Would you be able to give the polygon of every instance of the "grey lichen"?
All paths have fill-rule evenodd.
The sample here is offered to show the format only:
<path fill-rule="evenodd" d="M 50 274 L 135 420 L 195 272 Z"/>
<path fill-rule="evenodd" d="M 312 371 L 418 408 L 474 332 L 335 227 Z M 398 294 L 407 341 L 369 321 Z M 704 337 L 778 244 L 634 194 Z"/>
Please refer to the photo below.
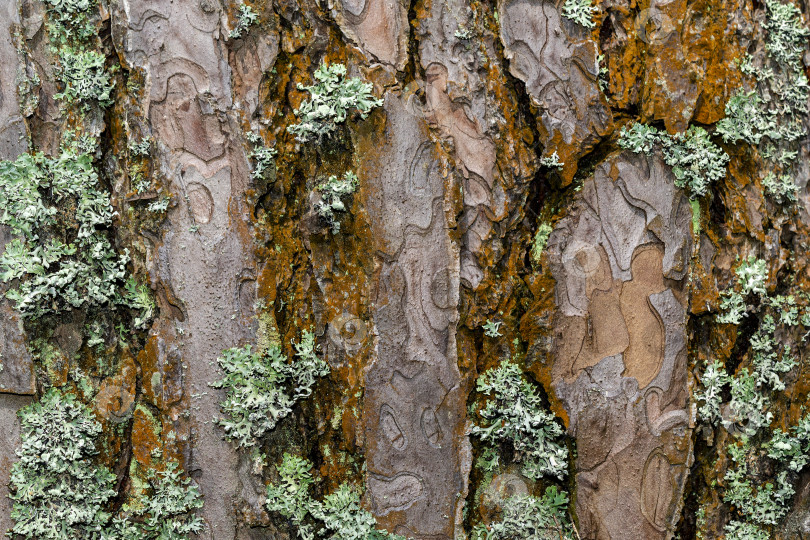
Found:
<path fill-rule="evenodd" d="M 229 33 L 229 39 L 237 39 L 242 37 L 252 25 L 257 24 L 258 16 L 248 4 L 240 4 L 236 25 Z"/>
<path fill-rule="evenodd" d="M 286 453 L 278 469 L 280 484 L 268 484 L 266 506 L 272 512 L 277 512 L 291 521 L 296 529 L 298 537 L 307 540 L 312 540 L 317 537 L 329 540 L 404 540 L 403 537 L 377 529 L 374 517 L 360 505 L 360 494 L 348 484 L 344 483 L 334 492 L 324 497 L 322 502 L 309 497 L 309 489 L 315 480 L 309 471 L 314 466 L 311 462 L 303 458 Z M 317 531 L 313 522 L 319 522 L 323 525 Z"/>
<path fill-rule="evenodd" d="M 488 525 L 478 524 L 472 531 L 471 540 L 542 540 L 549 539 L 571 540 L 575 538 L 573 528 L 566 515 L 568 504 L 568 498 L 566 494 L 557 490 L 556 486 L 549 486 L 542 497 L 537 497 L 529 495 L 517 495 L 506 499 L 503 503 L 500 520 L 493 522 Z"/>
<path fill-rule="evenodd" d="M 79 154 L 73 149 L 64 147 L 57 158 L 49 158 L 41 154 L 22 154 L 14 161 L 0 161 L 0 223 L 10 226 L 14 237 L 0 257 L 0 280 L 6 282 L 21 279 L 20 287 L 10 289 L 7 296 L 16 302 L 16 307 L 25 317 L 34 318 L 71 308 L 112 305 L 117 297 L 117 289 L 124 277 L 127 254 L 118 256 L 102 229 L 110 226 L 114 215 L 108 194 L 102 190 L 89 154 Z"/>
<path fill-rule="evenodd" d="M 592 0 L 567 0 L 562 8 L 562 15 L 567 18 L 584 27 L 590 29 L 595 27 L 595 23 L 593 20 L 593 15 L 598 12 L 598 8 L 592 4 Z"/>
<path fill-rule="evenodd" d="M 260 438 L 275 427 L 280 420 L 288 415 L 297 401 L 310 395 L 318 377 L 328 374 L 329 368 L 325 361 L 318 357 L 315 351 L 314 334 L 304 330 L 301 341 L 295 345 L 296 352 L 295 359 L 290 363 L 278 346 L 271 345 L 265 352 L 253 352 L 250 346 L 225 350 L 218 362 L 224 373 L 224 378 L 209 384 L 215 388 L 223 388 L 226 392 L 225 400 L 220 404 L 225 417 L 215 421 L 224 428 L 226 437 L 242 447 L 256 446 Z"/>
<path fill-rule="evenodd" d="M 115 476 L 105 467 L 95 465 L 92 459 L 97 453 L 95 442 L 101 431 L 101 426 L 94 418 L 90 410 L 71 394 L 51 389 L 37 402 L 23 408 L 19 411 L 22 445 L 18 451 L 19 461 L 12 466 L 10 481 L 12 488 L 11 498 L 13 502 L 12 518 L 15 523 L 10 533 L 29 539 L 63 540 L 67 538 L 100 538 L 110 516 L 105 510 L 106 504 L 115 494 Z"/>
<path fill-rule="evenodd" d="M 347 171 L 342 178 L 331 176 L 324 182 L 318 185 L 317 189 L 321 196 L 321 200 L 315 203 L 315 210 L 318 215 L 330 225 L 333 234 L 337 234 L 340 230 L 340 223 L 335 213 L 338 212 L 345 212 L 346 208 L 343 198 L 354 193 L 358 185 L 358 178 L 353 172 Z"/>
<path fill-rule="evenodd" d="M 543 409 L 540 398 L 535 389 L 523 376 L 519 367 L 514 362 L 506 361 L 499 366 L 486 371 L 477 381 L 477 391 L 491 398 L 479 412 L 482 422 L 472 428 L 471 433 L 479 437 L 487 445 L 494 446 L 502 442 L 511 444 L 515 452 L 516 459 L 523 464 L 523 474 L 536 480 L 546 475 L 561 478 L 567 473 L 567 448 L 559 442 L 563 435 L 563 430 L 555 421 L 554 415 Z"/>
<path fill-rule="evenodd" d="M 383 104 L 383 100 L 375 98 L 372 93 L 373 85 L 358 78 L 346 78 L 346 67 L 341 64 L 322 64 L 314 74 L 316 84 L 306 87 L 299 84 L 298 88 L 309 92 L 311 96 L 309 100 L 305 100 L 295 112 L 299 119 L 298 123 L 288 127 L 288 131 L 296 136 L 297 140 L 304 143 L 314 140 L 320 142 L 336 130 L 338 125 L 346 120 L 352 110 L 358 111 L 361 119 L 365 119 L 372 109 Z"/>
<path fill-rule="evenodd" d="M 703 128 L 690 125 L 686 131 L 672 135 L 659 131 L 655 127 L 636 123 L 629 128 L 623 127 L 618 145 L 635 153 L 651 154 L 656 145 L 660 145 L 665 163 L 670 166 L 675 177 L 675 186 L 687 189 L 692 197 L 699 197 L 706 194 L 711 184 L 725 177 L 729 156 L 710 140 L 708 133 Z"/>

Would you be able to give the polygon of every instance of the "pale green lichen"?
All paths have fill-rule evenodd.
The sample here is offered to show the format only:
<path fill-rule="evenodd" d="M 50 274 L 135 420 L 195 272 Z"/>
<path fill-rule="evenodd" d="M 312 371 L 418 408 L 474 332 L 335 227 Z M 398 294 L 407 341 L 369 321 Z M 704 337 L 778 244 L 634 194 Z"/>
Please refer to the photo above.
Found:
<path fill-rule="evenodd" d="M 483 470 L 485 472 L 493 472 L 499 467 L 500 457 L 496 449 L 487 446 L 476 461 L 476 466 Z"/>
<path fill-rule="evenodd" d="M 154 213 L 162 213 L 167 211 L 169 207 L 171 201 L 170 197 L 166 196 L 161 196 L 156 199 L 147 206 L 147 210 Z"/>
<path fill-rule="evenodd" d="M 531 255 L 532 261 L 536 264 L 540 263 L 541 256 L 546 246 L 549 237 L 553 230 L 550 224 L 544 223 L 539 225 L 533 240 L 531 248 Z"/>
<path fill-rule="evenodd" d="M 565 164 L 559 161 L 559 156 L 555 150 L 550 156 L 544 157 L 540 159 L 540 165 L 544 167 L 558 169 L 562 169 Z"/>
<path fill-rule="evenodd" d="M 708 133 L 703 128 L 690 125 L 686 131 L 672 135 L 662 132 L 651 126 L 635 123 L 629 128 L 622 128 L 618 145 L 635 153 L 651 154 L 656 145 L 660 145 L 665 163 L 670 166 L 675 177 L 675 186 L 688 190 L 693 198 L 705 195 L 711 184 L 725 177 L 729 156 L 710 140 Z"/>
<path fill-rule="evenodd" d="M 527 495 L 519 495 L 508 498 L 503 503 L 500 519 L 487 525 L 479 524 L 474 527 L 471 536 L 472 540 L 541 540 L 548 539 L 571 540 L 575 538 L 573 528 L 566 515 L 568 504 L 568 498 L 566 494 L 558 491 L 555 486 L 549 486 L 542 497 L 538 497 Z"/>
<path fill-rule="evenodd" d="M 11 289 L 6 295 L 16 302 L 16 307 L 24 317 L 36 318 L 49 313 L 58 313 L 66 309 L 90 306 L 110 306 L 117 297 L 117 289 L 124 277 L 128 255 L 116 256 L 114 248 L 102 231 L 111 225 L 114 215 L 108 194 L 102 190 L 90 156 L 64 148 L 57 158 L 48 158 L 41 154 L 22 154 L 14 161 L 0 161 L 0 223 L 10 226 L 14 237 L 0 257 L 0 279 L 5 282 L 21 279 L 20 287 Z"/>
<path fill-rule="evenodd" d="M 144 138 L 139 142 L 129 141 L 128 148 L 131 154 L 138 157 L 148 157 L 150 150 L 150 142 L 149 138 Z"/>
<path fill-rule="evenodd" d="M 347 171 L 342 178 L 331 176 L 325 182 L 318 185 L 317 189 L 321 196 L 321 200 L 315 203 L 315 210 L 318 215 L 328 223 L 331 228 L 333 234 L 337 234 L 340 230 L 340 223 L 335 213 L 338 212 L 345 212 L 346 208 L 343 198 L 354 193 L 358 185 L 358 178 L 353 172 Z"/>
<path fill-rule="evenodd" d="M 729 447 L 729 456 L 735 465 L 728 468 L 724 478 L 726 485 L 724 497 L 724 501 L 733 504 L 744 517 L 760 525 L 775 525 L 786 514 L 789 507 L 789 502 L 794 493 L 794 489 L 788 480 L 787 471 L 782 471 L 775 475 L 776 483 L 768 482 L 757 484 L 755 489 L 749 476 L 748 465 L 746 457 L 750 449 L 748 441 L 744 439 L 741 444 L 734 444 Z"/>
<path fill-rule="evenodd" d="M 59 50 L 59 64 L 55 73 L 57 78 L 64 86 L 62 92 L 55 94 L 54 99 L 63 100 L 80 105 L 84 111 L 88 111 L 92 105 L 107 107 L 113 103 L 111 95 L 114 85 L 105 67 L 105 57 L 101 54 L 94 51 L 87 51 L 68 49 Z"/>
<path fill-rule="evenodd" d="M 145 329 L 149 321 L 155 316 L 156 306 L 148 288 L 144 285 L 137 282 L 131 275 L 125 285 L 125 293 L 122 300 L 126 306 L 136 311 L 138 314 L 134 316 L 133 324 L 136 328 Z"/>
<path fill-rule="evenodd" d="M 810 461 L 810 415 L 806 415 L 788 432 L 777 429 L 771 439 L 767 446 L 769 457 L 785 464 L 788 469 L 796 473 L 800 472 Z"/>
<path fill-rule="evenodd" d="M 708 365 L 701 379 L 701 387 L 703 388 L 696 393 L 695 398 L 698 402 L 703 402 L 703 404 L 698 410 L 701 417 L 705 420 L 711 423 L 715 423 L 722 418 L 720 410 L 720 405 L 722 401 L 722 391 L 724 387 L 729 381 L 729 377 L 721 363 L 717 361 L 715 361 Z"/>
<path fill-rule="evenodd" d="M 377 529 L 375 520 L 371 513 L 361 507 L 359 493 L 348 484 L 344 483 L 334 492 L 324 497 L 323 502 L 310 498 L 309 489 L 314 482 L 310 470 L 314 464 L 303 458 L 285 452 L 281 465 L 277 468 L 281 483 L 268 485 L 266 505 L 269 511 L 277 512 L 289 520 L 295 526 L 298 537 L 307 540 L 312 540 L 317 537 L 329 540 L 404 540 L 403 537 Z M 318 522 L 323 525 L 317 531 L 314 522 Z"/>
<path fill-rule="evenodd" d="M 691 199 L 690 204 L 692 215 L 692 226 L 693 234 L 696 236 L 700 235 L 701 229 L 701 207 L 699 201 L 695 199 Z"/>
<path fill-rule="evenodd" d="M 10 532 L 27 539 L 63 540 L 67 538 L 99 538 L 109 518 L 109 514 L 103 510 L 115 493 L 115 475 L 105 468 L 94 464 L 92 459 L 97 453 L 95 441 L 102 429 L 88 408 L 76 400 L 75 396 L 51 388 L 40 401 L 25 407 L 19 411 L 22 444 L 18 451 L 19 461 L 12 466 L 10 481 L 13 505 L 11 516 L 15 523 Z"/>
<path fill-rule="evenodd" d="M 736 283 L 734 287 L 722 292 L 721 311 L 717 316 L 717 322 L 724 324 L 738 324 L 742 321 L 742 317 L 747 316 L 746 297 L 753 293 L 761 296 L 766 294 L 765 285 L 767 274 L 766 262 L 752 255 L 742 261 L 735 271 L 736 277 Z"/>
<path fill-rule="evenodd" d="M 592 4 L 592 0 L 567 0 L 562 8 L 562 15 L 566 18 L 586 28 L 590 29 L 595 27 L 595 23 L 593 20 L 593 15 L 598 12 L 598 8 Z"/>
<path fill-rule="evenodd" d="M 724 178 L 726 174 L 726 167 L 730 158 L 722 149 L 712 143 L 707 132 L 702 128 L 690 125 L 687 131 L 670 136 L 661 136 L 660 140 L 663 148 L 664 160 L 671 168 L 676 178 L 675 183 L 677 187 L 688 189 L 692 195 L 698 197 L 704 195 L 711 184 Z"/>
<path fill-rule="evenodd" d="M 383 100 L 375 98 L 372 93 L 373 85 L 358 78 L 346 78 L 346 67 L 341 64 L 322 64 L 315 73 L 316 84 L 306 87 L 299 84 L 298 88 L 309 92 L 311 96 L 309 100 L 305 100 L 295 112 L 300 121 L 296 124 L 288 127 L 288 131 L 294 134 L 300 142 L 308 142 L 315 139 L 320 143 L 324 137 L 334 132 L 339 124 L 345 121 L 352 110 L 357 111 L 364 120 L 372 109 L 383 104 Z"/>
<path fill-rule="evenodd" d="M 659 140 L 659 132 L 654 126 L 650 126 L 642 123 L 636 122 L 629 126 L 625 126 L 621 129 L 618 144 L 620 147 L 636 153 L 650 154 Z"/>
<path fill-rule="evenodd" d="M 776 324 L 771 314 L 764 314 L 759 330 L 751 338 L 751 346 L 753 353 L 752 363 L 758 386 L 779 391 L 784 390 L 785 386 L 780 375 L 789 372 L 796 364 L 796 359 L 792 356 L 789 345 L 779 348 L 775 338 Z"/>
<path fill-rule="evenodd" d="M 255 164 L 250 176 L 254 180 L 267 180 L 266 175 L 268 171 L 272 169 L 277 152 L 275 148 L 265 146 L 260 136 L 251 132 L 246 135 L 247 140 L 254 146 L 253 150 L 250 152 L 249 157 Z"/>
<path fill-rule="evenodd" d="M 762 185 L 766 194 L 772 198 L 777 203 L 795 202 L 797 199 L 797 195 L 799 188 L 795 183 L 791 175 L 785 174 L 777 175 L 770 171 L 762 180 Z"/>
<path fill-rule="evenodd" d="M 96 36 L 96 22 L 99 18 L 98 13 L 98 0 L 45 0 L 48 14 L 48 32 L 52 44 L 65 44 L 71 41 L 86 41 Z"/>
<path fill-rule="evenodd" d="M 209 385 L 215 388 L 224 388 L 226 392 L 225 400 L 220 404 L 225 417 L 215 421 L 224 428 L 226 437 L 242 447 L 258 445 L 258 439 L 274 428 L 280 420 L 288 415 L 297 401 L 310 395 L 318 377 L 328 374 L 329 368 L 325 361 L 318 357 L 315 351 L 314 336 L 311 332 L 305 331 L 300 342 L 295 345 L 296 353 L 294 361 L 289 362 L 279 347 L 271 345 L 265 352 L 252 352 L 250 346 L 225 350 L 217 361 L 225 374 L 224 378 Z"/>
<path fill-rule="evenodd" d="M 252 25 L 257 24 L 258 16 L 248 4 L 241 4 L 239 8 L 239 12 L 237 16 L 237 21 L 235 26 L 229 33 L 229 39 L 237 39 L 242 37 Z"/>
<path fill-rule="evenodd" d="M 804 417 L 788 432 L 777 429 L 769 441 L 764 446 L 764 451 L 751 444 L 751 440 L 744 435 L 739 442 L 728 447 L 728 454 L 733 464 L 727 468 L 724 478 L 724 500 L 733 505 L 744 521 L 732 520 L 733 527 L 725 529 L 734 533 L 731 537 L 742 539 L 768 537 L 760 527 L 778 524 L 787 513 L 794 494 L 793 486 L 799 474 L 810 461 L 810 415 Z M 749 471 L 751 464 L 760 461 L 765 453 L 773 461 L 768 467 L 768 478 L 775 480 L 762 482 L 760 476 Z M 760 464 L 756 466 L 761 469 L 764 465 Z"/>
<path fill-rule="evenodd" d="M 769 116 L 763 105 L 762 101 L 755 91 L 740 91 L 726 103 L 725 112 L 726 116 L 717 123 L 717 131 L 727 143 L 742 140 L 750 144 L 758 144 L 765 135 L 775 139 L 780 137 L 776 120 Z"/>
<path fill-rule="evenodd" d="M 725 537 L 724 535 L 725 540 L 769 540 L 770 536 L 767 532 L 758 526 L 750 523 L 742 522 L 736 520 L 732 520 L 724 527 Z"/>
<path fill-rule="evenodd" d="M 496 338 L 502 336 L 498 328 L 504 323 L 499 321 L 492 321 L 488 319 L 487 320 L 483 327 L 485 335 L 489 337 Z"/>
<path fill-rule="evenodd" d="M 774 416 L 768 409 L 769 402 L 768 398 L 761 390 L 758 384 L 758 377 L 746 368 L 741 368 L 730 380 L 730 389 L 731 397 L 729 405 L 730 411 L 728 416 L 723 419 L 723 424 L 727 429 L 738 428 L 751 437 L 764 427 L 769 426 Z"/>
<path fill-rule="evenodd" d="M 185 540 L 202 532 L 205 527 L 202 518 L 195 512 L 204 505 L 198 487 L 191 483 L 190 479 L 183 477 L 177 463 L 169 462 L 165 470 L 157 472 L 149 471 L 147 480 L 149 484 L 147 493 L 143 494 L 125 506 L 120 514 L 113 519 L 108 535 L 103 538 L 106 540 Z"/>
<path fill-rule="evenodd" d="M 763 25 L 766 31 L 765 43 L 768 58 L 747 56 L 741 64 L 741 71 L 753 78 L 754 89 L 741 88 L 727 103 L 725 110 L 726 116 L 717 123 L 717 131 L 726 142 L 744 142 L 757 146 L 769 172 L 762 181 L 763 190 L 767 196 L 780 205 L 795 201 L 798 189 L 793 179 L 797 174 L 790 171 L 798 164 L 798 141 L 806 135 L 805 122 L 810 96 L 810 84 L 804 71 L 802 59 L 810 32 L 803 23 L 800 10 L 791 2 L 783 3 L 777 0 L 766 0 L 767 13 Z"/>
<path fill-rule="evenodd" d="M 563 430 L 555 421 L 554 415 L 544 410 L 540 398 L 532 385 L 524 379 L 519 367 L 514 363 L 507 361 L 498 366 L 487 371 L 477 380 L 477 391 L 491 397 L 479 413 L 482 422 L 472 428 L 471 433 L 479 437 L 486 444 L 492 446 L 502 442 L 512 444 L 516 457 L 523 465 L 523 472 L 528 478 L 538 479 L 546 475 L 562 478 L 567 472 L 567 448 L 558 441 L 563 435 Z"/>
<path fill-rule="evenodd" d="M 766 47 L 770 56 L 778 62 L 795 70 L 803 70 L 802 58 L 807 48 L 807 39 L 810 35 L 810 31 L 803 24 L 801 18 L 801 11 L 791 2 L 783 3 L 777 0 L 766 0 L 768 15 L 763 25 L 767 32 Z"/>

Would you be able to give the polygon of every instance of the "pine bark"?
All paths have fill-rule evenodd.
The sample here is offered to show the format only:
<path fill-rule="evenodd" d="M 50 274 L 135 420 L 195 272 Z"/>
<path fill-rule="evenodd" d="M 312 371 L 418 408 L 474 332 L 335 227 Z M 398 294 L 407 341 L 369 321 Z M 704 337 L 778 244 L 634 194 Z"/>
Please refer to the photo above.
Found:
<path fill-rule="evenodd" d="M 769 166 L 755 145 L 726 142 L 712 129 L 746 79 L 738 64 L 750 51 L 765 55 L 765 6 L 751 0 L 672 2 L 657 7 L 628 0 L 601 0 L 590 29 L 562 16 L 564 0 L 259 0 L 247 2 L 259 17 L 238 38 L 231 34 L 239 19 L 239 2 L 215 0 L 104 0 L 96 7 L 98 43 L 114 81 L 113 103 L 94 120 L 101 142 L 95 163 L 117 213 L 111 233 L 118 251 L 130 251 L 129 271 L 147 285 L 159 308 L 146 330 L 133 329 L 126 345 L 109 330 L 101 353 L 84 340 L 90 315 L 77 310 L 42 324 L 24 320 L 6 299 L 0 307 L 0 532 L 12 528 L 8 478 L 20 440 L 17 411 L 52 386 L 75 392 L 74 369 L 88 374 L 91 391 L 80 393 L 105 428 L 100 460 L 118 476 L 118 508 L 134 488 L 130 471 L 160 468 L 159 459 L 176 459 L 204 496 L 205 539 L 295 538 L 295 527 L 265 507 L 265 489 L 285 451 L 314 461 L 320 496 L 347 482 L 364 489 L 363 503 L 382 529 L 416 539 L 463 539 L 476 524 L 496 521 L 508 493 L 542 494 L 553 483 L 570 494 L 570 517 L 581 539 L 718 538 L 738 510 L 722 498 L 733 434 L 695 413 L 707 361 L 722 360 L 730 373 L 749 365 L 753 315 L 737 327 L 716 322 L 723 291 L 733 286 L 740 259 L 753 255 L 767 261 L 767 293 L 801 296 L 808 285 L 808 137 L 798 139 L 793 178 L 799 189 L 796 202 L 779 206 L 766 197 L 761 182 Z M 29 150 L 53 155 L 76 119 L 53 97 L 61 89 L 47 26 L 48 4 L 35 0 L 0 0 L 0 158 L 10 160 Z M 310 328 L 331 371 L 260 444 L 268 464 L 258 468 L 251 454 L 226 440 L 219 425 L 221 392 L 208 385 L 223 376 L 216 360 L 229 347 L 279 345 L 287 355 Z M 485 447 L 472 432 L 483 397 L 475 388 L 479 375 L 509 359 L 515 360 L 565 428 L 570 464 L 565 480 L 527 478 L 508 448 L 493 479 L 476 464 Z M 621 129 L 637 121 L 673 134 L 701 124 L 731 159 L 725 177 L 692 202 L 659 150 L 637 154 L 618 145 Z M 288 131 L 320 64 L 346 64 L 350 76 L 370 82 L 383 103 L 364 119 L 354 114 L 326 140 L 302 144 Z M 802 331 L 780 336 L 799 360 L 772 398 L 770 430 L 797 425 L 809 390 Z M 346 202 L 337 233 L 316 213 L 320 182 L 355 171 L 360 187 Z M 791 477 L 796 491 L 786 517 L 767 529 L 773 538 L 805 538 L 809 499 L 807 471 Z M 155 189 L 135 193 L 130 142 L 150 140 L 144 173 Z M 271 172 L 257 177 L 249 132 L 277 152 Z M 148 219 L 142 208 L 165 194 L 171 201 L 165 214 Z M 45 341 L 58 351 L 58 368 L 36 353 Z M 540 226 L 553 228 L 541 254 L 532 253 Z M 502 323 L 497 337 L 483 330 L 490 320 Z M 0 246 L 12 238 L 1 228 Z M 758 481 L 774 479 L 764 468 Z M 806 22 L 810 7 L 799 1 Z M 547 166 L 553 155 L 563 166 Z"/>

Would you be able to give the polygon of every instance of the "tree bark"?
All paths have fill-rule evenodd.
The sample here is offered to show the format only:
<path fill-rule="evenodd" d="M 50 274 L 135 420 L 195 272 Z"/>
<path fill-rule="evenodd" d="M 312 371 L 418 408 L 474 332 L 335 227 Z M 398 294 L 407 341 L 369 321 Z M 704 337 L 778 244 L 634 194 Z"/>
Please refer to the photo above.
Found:
<path fill-rule="evenodd" d="M 700 414 L 707 364 L 720 360 L 731 377 L 757 367 L 751 340 L 781 297 L 794 296 L 802 316 L 808 303 L 808 135 L 777 147 L 798 154 L 785 167 L 798 190 L 794 202 L 775 203 L 762 181 L 774 166 L 765 146 L 724 140 L 717 128 L 729 101 L 752 80 L 739 66 L 746 55 L 768 62 L 770 7 L 750 0 L 653 3 L 618 0 L 595 1 L 592 29 L 564 15 L 571 0 L 258 0 L 246 2 L 257 18 L 236 35 L 241 3 L 228 0 L 103 0 L 91 8 L 96 34 L 89 43 L 103 54 L 113 83 L 112 105 L 82 114 L 54 95 L 63 90 L 50 0 L 1 0 L 0 5 L 0 158 L 12 161 L 27 151 L 56 156 L 69 130 L 93 134 L 100 144 L 92 160 L 117 214 L 107 233 L 158 308 L 146 327 L 136 328 L 132 308 L 74 309 L 40 320 L 25 319 L 8 299 L 0 304 L 0 532 L 12 529 L 9 476 L 21 441 L 18 411 L 52 387 L 80 396 L 103 427 L 97 461 L 117 475 L 112 515 L 137 493 L 145 474 L 175 460 L 202 494 L 203 539 L 296 538 L 296 524 L 266 507 L 266 485 L 279 482 L 277 467 L 285 453 L 308 458 L 317 481 L 312 496 L 320 500 L 346 482 L 363 492 L 362 503 L 381 529 L 415 539 L 451 540 L 503 520 L 504 501 L 514 494 L 542 495 L 552 484 L 569 495 L 562 537 L 593 539 L 721 538 L 735 520 L 755 522 L 773 539 L 810 536 L 810 475 L 800 468 L 787 476 L 795 491 L 775 523 L 759 523 L 729 499 L 730 447 L 748 444 L 754 494 L 787 466 L 767 455 L 771 433 L 798 425 L 809 389 L 803 325 L 781 325 L 774 336 L 797 360 L 768 397 L 769 424 L 743 444 L 730 386 L 721 392 L 724 422 Z M 223 376 L 218 359 L 229 347 L 278 348 L 291 358 L 305 330 L 311 330 L 331 372 L 257 443 L 264 459 L 226 439 L 221 424 L 224 390 L 209 386 Z M 499 465 L 489 472 L 480 465 L 487 446 L 475 430 L 488 397 L 477 385 L 484 373 L 512 359 L 563 428 L 569 463 L 565 478 L 533 478 L 520 468 L 526 457 L 508 443 L 499 445 Z M 383 102 L 366 117 L 352 113 L 330 136 L 302 144 L 291 132 L 319 65 L 343 64 Z M 621 132 L 637 122 L 658 127 L 662 140 L 700 124 L 731 162 L 702 197 L 686 190 L 660 144 L 647 153 L 627 149 Z M 749 256 L 766 261 L 765 294 L 746 296 L 748 314 L 738 326 L 716 321 L 742 262 Z M 318 213 L 324 180 L 354 171 L 360 183 L 338 214 L 339 232 Z M 274 164 L 266 174 L 256 174 L 256 146 L 276 149 Z M 97 321 L 104 322 L 103 346 L 91 346 L 87 331 Z M 810 59 L 807 35 L 800 36 L 801 75 Z M 136 157 L 131 144 L 149 140 L 148 156 Z M 13 239 L 9 228 L 2 228 L 0 250 Z M 166 212 L 145 210 L 166 196 Z M 807 113 L 791 115 L 807 130 Z M 798 1 L 804 27 L 810 8 Z M 135 189 L 138 178 L 147 178 L 150 189 Z M 20 284 L 0 284 L 1 293 Z"/>

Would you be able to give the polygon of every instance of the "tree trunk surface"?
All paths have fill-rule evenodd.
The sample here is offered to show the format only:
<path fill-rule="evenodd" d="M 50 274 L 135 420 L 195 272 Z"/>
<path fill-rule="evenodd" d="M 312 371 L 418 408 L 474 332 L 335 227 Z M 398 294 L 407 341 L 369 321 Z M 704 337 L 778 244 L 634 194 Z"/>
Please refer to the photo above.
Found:
<path fill-rule="evenodd" d="M 20 420 L 51 389 L 77 397 L 101 428 L 90 462 L 114 474 L 114 494 L 102 506 L 108 516 L 128 516 L 153 474 L 174 466 L 200 491 L 202 531 L 182 537 L 220 540 L 305 538 L 301 523 L 268 505 L 267 485 L 279 485 L 284 454 L 308 459 L 312 500 L 324 501 L 345 483 L 360 497 L 356 516 L 372 516 L 379 530 L 421 540 L 488 538 L 654 539 L 686 538 L 810 538 L 810 425 L 803 424 L 810 379 L 804 355 L 810 324 L 810 194 L 807 78 L 810 3 L 793 0 L 792 29 L 776 28 L 779 1 L 630 1 L 545 0 L 102 0 L 81 7 L 94 33 L 57 39 L 58 28 L 75 28 L 79 0 L 0 0 L 0 159 L 13 162 L 25 154 L 64 155 L 66 141 L 93 138 L 92 166 L 115 214 L 101 230 L 117 255 L 127 253 L 126 276 L 115 281 L 116 298 L 125 298 L 128 278 L 140 285 L 155 309 L 141 325 L 135 319 L 146 311 L 124 301 L 63 307 L 32 317 L 9 297 L 0 303 L 0 532 L 19 524 L 21 485 L 12 478 L 28 434 Z M 223 378 L 223 351 L 248 346 L 256 356 L 278 349 L 292 362 L 306 331 L 314 332 L 315 354 L 329 369 L 271 426 L 240 447 L 223 429 L 225 388 L 210 386 Z M 487 378 L 511 361 L 537 397 L 565 457 L 560 475 L 527 473 L 532 453 L 509 436 L 489 437 L 507 424 L 487 417 Z M 287 129 L 302 122 L 319 66 L 341 65 L 381 100 L 364 115 L 353 108 L 331 133 L 302 141 Z M 108 101 L 66 100 L 66 54 L 81 50 L 101 53 L 112 88 Z M 755 91 L 761 116 L 776 120 L 760 141 L 723 135 L 739 92 Z M 551 521 L 530 534 L 528 521 L 544 514 L 535 507 L 500 534 L 514 496 L 543 497 L 549 487 L 568 496 Z M 524 387 L 505 410 L 523 417 L 522 434 L 545 445 Z M 357 185 L 324 215 L 329 178 L 356 173 Z M 676 164 L 671 150 L 698 126 L 723 159 L 689 146 Z M 633 125 L 654 126 L 658 137 L 642 152 L 626 142 Z M 702 192 L 688 180 L 717 164 L 723 171 Z M 0 220 L 0 253 L 20 237 L 9 220 Z M 735 293 L 743 311 L 736 325 L 723 318 Z M 36 278 L 29 275 L 0 282 L 3 295 Z M 781 430 L 794 443 L 786 459 L 773 444 Z M 307 516 L 316 538 L 333 538 L 314 515 Z M 784 175 L 793 187 L 780 198 L 770 182 Z M 776 41 L 790 33 L 796 38 L 781 57 Z M 710 397 L 712 363 L 724 372 Z M 796 123 L 797 136 L 779 137 L 775 130 Z M 755 279 L 743 272 L 754 261 L 765 261 Z M 267 167 L 256 149 L 271 149 L 276 153 Z M 571 5 L 581 6 L 585 24 L 570 17 Z M 68 203 L 42 191 L 61 213 Z M 776 506 L 772 520 L 760 517 L 769 502 Z"/>

